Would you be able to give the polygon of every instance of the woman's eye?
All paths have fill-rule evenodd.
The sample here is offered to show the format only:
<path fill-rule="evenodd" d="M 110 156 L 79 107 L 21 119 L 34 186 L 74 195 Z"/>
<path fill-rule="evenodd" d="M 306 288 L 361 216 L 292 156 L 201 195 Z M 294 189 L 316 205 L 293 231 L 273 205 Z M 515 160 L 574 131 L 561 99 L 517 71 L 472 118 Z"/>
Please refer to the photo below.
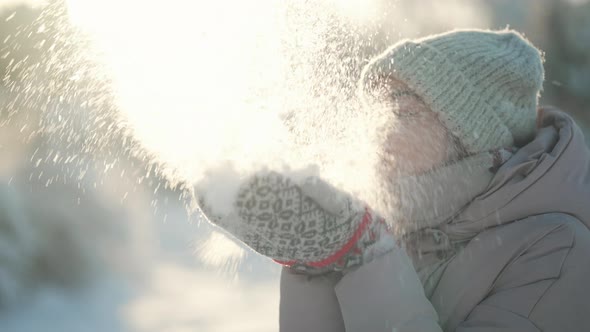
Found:
<path fill-rule="evenodd" d="M 390 95 L 391 99 L 394 103 L 392 111 L 396 116 L 401 117 L 412 117 L 417 116 L 420 112 L 420 108 L 417 103 L 421 104 L 422 102 L 421 98 L 414 92 L 410 90 L 399 90 L 393 91 Z M 401 97 L 405 97 L 414 102 L 400 104 L 399 101 Z"/>
<path fill-rule="evenodd" d="M 420 98 L 415 92 L 408 90 L 396 90 L 398 91 L 393 91 L 393 93 L 391 95 L 392 99 L 396 100 L 404 96 L 409 96 L 414 97 L 420 99 Z"/>

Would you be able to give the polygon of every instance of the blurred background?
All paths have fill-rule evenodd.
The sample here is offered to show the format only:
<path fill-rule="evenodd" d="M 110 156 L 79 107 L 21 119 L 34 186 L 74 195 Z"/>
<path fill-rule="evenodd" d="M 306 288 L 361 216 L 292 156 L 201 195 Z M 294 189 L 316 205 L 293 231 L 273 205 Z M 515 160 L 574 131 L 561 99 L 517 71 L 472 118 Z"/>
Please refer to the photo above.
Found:
<path fill-rule="evenodd" d="M 91 16 L 72 15 L 77 1 L 38 1 L 0 0 L 0 129 L 0 331 L 278 331 L 278 267 L 227 239 L 192 210 L 190 187 L 171 175 L 121 124 L 122 104 L 117 102 L 118 91 L 110 83 L 109 71 L 85 51 L 93 47 L 81 22 Z M 304 56 L 292 63 L 294 72 L 305 66 L 317 73 L 310 93 L 336 94 L 351 97 L 363 65 L 374 55 L 401 38 L 418 37 L 455 28 L 512 28 L 522 32 L 545 53 L 546 80 L 541 104 L 553 104 L 573 115 L 588 134 L 590 115 L 590 0 L 451 0 L 447 1 L 373 0 L 327 0 L 335 11 L 324 11 L 311 1 L 287 1 L 286 11 L 281 12 L 289 23 L 281 40 L 291 49 L 314 43 Z M 140 16 L 161 31 L 185 10 L 178 0 L 173 6 L 162 1 L 135 2 L 131 8 L 122 0 L 108 7 L 112 13 L 124 13 L 127 24 L 132 27 Z M 160 70 L 175 65 L 174 49 L 150 58 L 152 67 L 143 74 L 157 76 Z M 170 36 L 141 36 L 156 45 Z M 106 11 L 95 26 L 112 24 Z M 160 14 L 145 14 L 145 7 L 163 8 Z M 296 111 L 285 119 L 297 126 Z M 249 10 L 246 22 L 258 20 L 256 14 Z M 232 76 L 227 68 L 218 68 L 219 75 Z M 220 43 L 233 45 L 228 33 Z M 190 21 L 192 13 L 184 13 L 181 19 Z M 207 15 L 206 1 L 198 8 Z M 232 11 L 231 0 L 225 10 Z"/>

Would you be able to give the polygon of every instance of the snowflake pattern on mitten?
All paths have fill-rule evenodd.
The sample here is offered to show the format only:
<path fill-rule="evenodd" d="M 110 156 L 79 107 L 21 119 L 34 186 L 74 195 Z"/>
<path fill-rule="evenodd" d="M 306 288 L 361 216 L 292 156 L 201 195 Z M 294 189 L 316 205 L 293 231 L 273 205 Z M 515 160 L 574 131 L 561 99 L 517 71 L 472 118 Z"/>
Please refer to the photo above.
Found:
<path fill-rule="evenodd" d="M 300 186 L 281 174 L 271 172 L 256 175 L 241 187 L 235 205 L 237 217 L 221 226 L 256 251 L 294 269 L 307 273 L 319 273 L 342 270 L 361 264 L 375 254 L 375 250 L 366 249 L 378 241 L 388 243 L 379 250 L 387 247 L 393 249 L 395 242 L 385 222 L 368 209 L 362 209 L 348 197 L 339 211 L 328 211 L 310 197 L 304 193 Z M 333 194 L 342 194 L 340 191 Z"/>

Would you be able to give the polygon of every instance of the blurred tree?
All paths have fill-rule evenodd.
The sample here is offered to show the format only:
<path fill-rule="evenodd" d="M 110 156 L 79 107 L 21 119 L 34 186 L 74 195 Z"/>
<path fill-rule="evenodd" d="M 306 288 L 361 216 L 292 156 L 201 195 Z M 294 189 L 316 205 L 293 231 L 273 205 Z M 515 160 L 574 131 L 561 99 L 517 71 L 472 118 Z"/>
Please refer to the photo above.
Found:
<path fill-rule="evenodd" d="M 590 122 L 590 116 L 587 109 L 590 104 L 590 2 L 555 1 L 548 22 L 551 43 L 547 49 L 547 60 L 546 64 L 547 76 L 553 86 L 551 93 L 557 105 L 563 105 L 580 111 L 579 116 L 584 117 L 587 123 Z"/>

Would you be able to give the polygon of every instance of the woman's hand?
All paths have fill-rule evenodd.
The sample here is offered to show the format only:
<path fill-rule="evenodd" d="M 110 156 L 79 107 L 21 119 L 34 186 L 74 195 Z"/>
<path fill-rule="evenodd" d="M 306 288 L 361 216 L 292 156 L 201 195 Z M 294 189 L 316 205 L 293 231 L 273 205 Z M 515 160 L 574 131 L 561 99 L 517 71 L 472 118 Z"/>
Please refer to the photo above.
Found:
<path fill-rule="evenodd" d="M 384 221 L 363 204 L 342 191 L 335 188 L 317 177 L 309 177 L 300 182 L 296 182 L 276 172 L 267 172 L 255 175 L 240 187 L 237 198 L 233 205 L 233 210 L 227 217 L 215 217 L 213 212 L 200 200 L 201 209 L 209 219 L 258 252 L 296 270 L 312 274 L 343 270 L 359 265 L 375 256 L 391 250 L 395 247 L 395 242 Z"/>

